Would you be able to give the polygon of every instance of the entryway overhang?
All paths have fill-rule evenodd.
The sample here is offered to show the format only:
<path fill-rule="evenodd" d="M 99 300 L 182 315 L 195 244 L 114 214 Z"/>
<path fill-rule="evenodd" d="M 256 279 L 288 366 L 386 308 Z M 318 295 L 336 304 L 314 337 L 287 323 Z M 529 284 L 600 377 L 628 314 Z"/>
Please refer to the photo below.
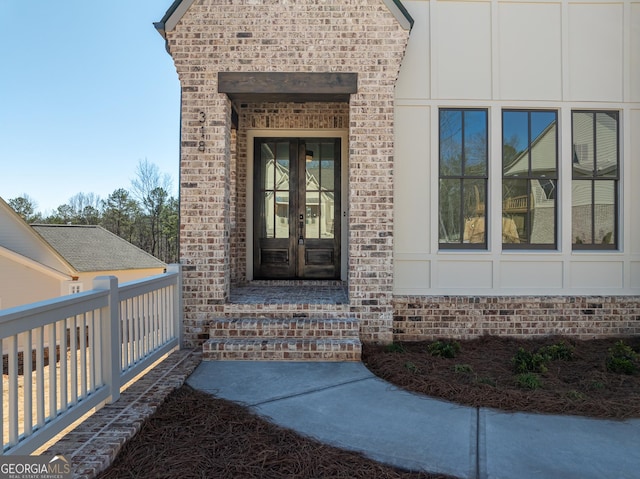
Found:
<path fill-rule="evenodd" d="M 311 73 L 289 72 L 218 72 L 218 92 L 226 94 L 232 101 L 245 102 L 348 102 L 351 94 L 357 93 L 357 73 L 335 73 L 315 72 Z"/>

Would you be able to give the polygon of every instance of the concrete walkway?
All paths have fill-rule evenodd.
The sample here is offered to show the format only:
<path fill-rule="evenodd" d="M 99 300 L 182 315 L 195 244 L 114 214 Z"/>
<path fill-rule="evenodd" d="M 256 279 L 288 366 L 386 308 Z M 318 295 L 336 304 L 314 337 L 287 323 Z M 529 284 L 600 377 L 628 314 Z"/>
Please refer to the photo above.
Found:
<path fill-rule="evenodd" d="M 402 468 L 446 474 L 466 479 L 640 479 L 640 419 L 617 421 L 505 412 L 465 407 L 403 391 L 376 377 L 361 363 L 316 363 L 213 361 L 201 363 L 186 381 L 192 387 L 247 406 L 257 413 L 282 426 L 342 448 L 361 452 L 373 459 Z"/>

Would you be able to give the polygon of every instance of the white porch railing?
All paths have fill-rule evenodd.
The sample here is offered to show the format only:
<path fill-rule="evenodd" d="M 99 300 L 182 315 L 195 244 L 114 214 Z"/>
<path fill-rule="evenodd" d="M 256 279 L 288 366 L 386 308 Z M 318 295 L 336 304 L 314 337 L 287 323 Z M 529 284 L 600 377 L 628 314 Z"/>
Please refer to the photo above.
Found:
<path fill-rule="evenodd" d="M 30 454 L 87 413 L 119 399 L 121 387 L 166 354 L 181 344 L 182 307 L 181 292 L 182 277 L 179 265 L 171 265 L 166 274 L 119 285 L 115 276 L 95 278 L 92 291 L 0 311 L 0 355 L 3 359 L 3 380 L 0 386 L 0 404 L 2 411 L 0 438 L 3 454 Z"/>

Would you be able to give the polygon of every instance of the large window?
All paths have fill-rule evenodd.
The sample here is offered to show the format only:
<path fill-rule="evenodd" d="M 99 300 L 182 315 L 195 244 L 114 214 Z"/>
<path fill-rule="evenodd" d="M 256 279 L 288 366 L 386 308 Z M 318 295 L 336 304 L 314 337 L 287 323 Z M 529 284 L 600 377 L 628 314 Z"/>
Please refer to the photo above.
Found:
<path fill-rule="evenodd" d="M 573 147 L 572 164 L 572 243 L 574 249 L 617 249 L 617 227 L 619 164 L 619 155 L 618 151 L 619 137 L 618 129 L 619 121 L 618 112 L 604 111 L 573 111 L 572 116 L 572 143 Z"/>
<path fill-rule="evenodd" d="M 557 112 L 546 110 L 504 110 L 502 115 L 503 125 L 502 155 L 503 159 L 502 210 L 502 241 L 504 249 L 532 248 L 549 249 L 556 249 L 557 171 L 558 144 L 557 127 Z"/>
<path fill-rule="evenodd" d="M 441 109 L 439 121 L 439 242 L 440 248 L 474 248 L 487 249 L 487 186 L 488 170 L 487 137 L 488 133 L 487 122 L 487 110 L 469 109 Z"/>

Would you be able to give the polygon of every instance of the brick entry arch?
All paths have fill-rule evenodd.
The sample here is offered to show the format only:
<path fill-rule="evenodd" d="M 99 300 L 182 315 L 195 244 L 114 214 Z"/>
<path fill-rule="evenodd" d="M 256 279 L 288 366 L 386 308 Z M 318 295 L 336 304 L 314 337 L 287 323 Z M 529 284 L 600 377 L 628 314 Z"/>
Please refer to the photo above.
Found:
<path fill-rule="evenodd" d="M 228 300 L 231 285 L 245 280 L 242 266 L 248 251 L 244 219 L 249 212 L 242 186 L 246 183 L 247 131 L 256 128 L 320 129 L 327 128 L 348 128 L 349 153 L 348 158 L 348 282 L 350 311 L 359 319 L 362 340 L 387 342 L 392 340 L 393 219 L 394 87 L 409 35 L 409 24 L 398 9 L 399 2 L 376 0 L 299 0 L 294 1 L 225 0 L 186 0 L 175 2 L 156 27 L 165 38 L 168 51 L 173 58 L 182 87 L 180 177 L 180 255 L 184 270 L 185 342 L 189 347 L 202 343 L 208 318 Z M 237 97 L 219 91 L 220 72 L 249 73 L 336 73 L 357 75 L 357 90 L 344 98 L 318 98 L 311 90 L 295 98 Z"/>

